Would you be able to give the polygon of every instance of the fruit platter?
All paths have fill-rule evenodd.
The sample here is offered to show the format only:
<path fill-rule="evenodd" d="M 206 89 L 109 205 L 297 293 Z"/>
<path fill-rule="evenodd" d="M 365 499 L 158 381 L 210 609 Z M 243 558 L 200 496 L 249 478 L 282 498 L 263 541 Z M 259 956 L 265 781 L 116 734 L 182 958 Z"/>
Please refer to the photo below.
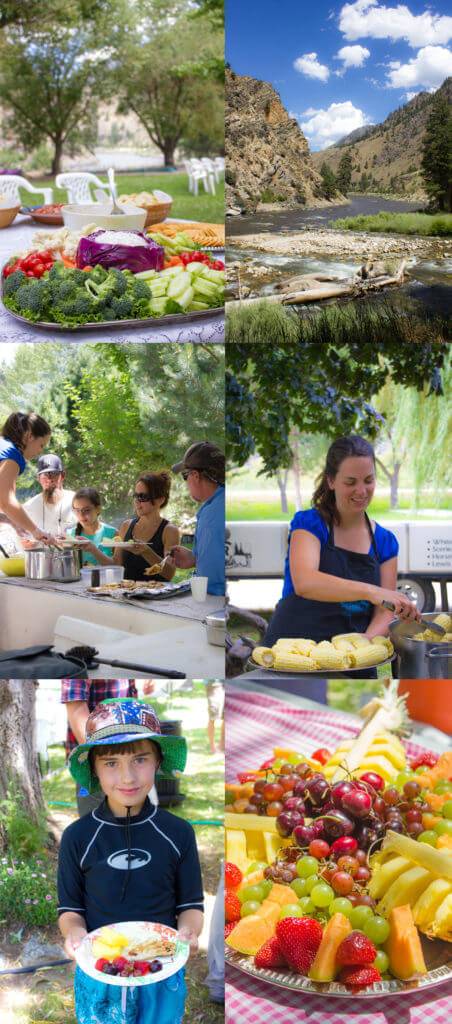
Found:
<path fill-rule="evenodd" d="M 125 922 L 109 926 L 105 926 L 88 934 L 76 950 L 76 959 L 80 968 L 94 980 L 118 986 L 141 986 L 167 979 L 185 965 L 189 955 L 189 943 L 180 939 L 176 930 L 158 923 L 142 922 Z"/>
<path fill-rule="evenodd" d="M 225 942 L 227 963 L 257 979 L 286 988 L 337 997 L 380 997 L 426 988 L 452 978 L 452 750 L 439 755 L 425 751 L 401 738 L 409 726 L 403 697 L 398 696 L 395 680 L 363 709 L 364 724 L 357 737 L 339 742 L 336 749 L 314 748 L 315 740 L 301 732 L 298 748 L 274 747 L 266 761 L 237 774 L 237 780 L 226 784 Z M 331 722 L 331 713 L 315 712 L 318 736 L 322 715 Z"/>
<path fill-rule="evenodd" d="M 375 667 L 385 675 L 390 674 L 390 665 L 395 656 L 394 647 L 390 639 L 384 636 L 377 636 L 370 640 L 364 634 L 356 633 L 334 635 L 331 640 L 317 643 L 313 640 L 304 638 L 279 638 L 272 648 L 255 646 L 248 666 L 253 669 L 258 666 L 264 670 L 278 673 L 305 674 L 319 673 L 323 675 L 328 672 L 329 677 L 346 672 L 359 673 L 366 669 Z"/>
<path fill-rule="evenodd" d="M 161 324 L 195 321 L 222 311 L 224 303 L 224 260 L 198 247 L 190 235 L 179 232 L 172 239 L 158 232 L 155 238 L 140 231 L 103 229 L 91 223 L 78 232 L 66 228 L 36 232 L 27 250 L 13 255 L 4 265 L 1 275 L 1 297 L 5 307 L 15 318 L 41 327 L 75 331 L 111 326 L 136 326 L 144 323 Z"/>

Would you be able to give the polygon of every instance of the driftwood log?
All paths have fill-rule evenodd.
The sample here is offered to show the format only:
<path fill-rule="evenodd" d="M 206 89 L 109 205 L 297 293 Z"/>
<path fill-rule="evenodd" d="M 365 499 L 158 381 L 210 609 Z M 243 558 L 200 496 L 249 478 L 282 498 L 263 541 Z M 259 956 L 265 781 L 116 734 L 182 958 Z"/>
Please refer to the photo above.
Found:
<path fill-rule="evenodd" d="M 405 275 L 407 260 L 403 259 L 395 276 L 381 275 L 373 276 L 372 273 L 363 274 L 363 269 L 352 279 L 348 279 L 341 283 L 333 284 L 327 283 L 321 275 L 315 279 L 319 281 L 320 287 L 311 287 L 306 290 L 291 292 L 284 291 L 264 297 L 248 298 L 229 303 L 229 306 L 239 304 L 243 306 L 263 301 L 274 304 L 298 305 L 346 296 L 362 296 L 368 292 L 403 283 Z M 311 279 L 314 275 L 306 275 Z"/>

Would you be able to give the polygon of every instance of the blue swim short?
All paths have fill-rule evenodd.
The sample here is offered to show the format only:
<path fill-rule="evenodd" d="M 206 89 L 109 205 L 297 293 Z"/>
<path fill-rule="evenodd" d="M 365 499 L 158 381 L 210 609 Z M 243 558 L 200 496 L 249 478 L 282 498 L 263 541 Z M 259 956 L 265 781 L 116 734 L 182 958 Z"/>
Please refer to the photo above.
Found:
<path fill-rule="evenodd" d="M 185 1003 L 186 989 L 183 968 L 166 980 L 139 987 L 122 987 L 95 981 L 77 967 L 74 982 L 75 1007 L 78 1024 L 182 1024 Z"/>

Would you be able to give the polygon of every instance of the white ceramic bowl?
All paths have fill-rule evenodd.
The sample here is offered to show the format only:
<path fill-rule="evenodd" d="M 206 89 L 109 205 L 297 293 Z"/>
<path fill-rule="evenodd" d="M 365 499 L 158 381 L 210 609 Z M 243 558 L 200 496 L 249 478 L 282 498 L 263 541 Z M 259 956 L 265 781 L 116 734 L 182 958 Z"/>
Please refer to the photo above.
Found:
<path fill-rule="evenodd" d="M 62 212 L 64 223 L 67 228 L 74 230 L 80 230 L 91 223 L 101 228 L 121 231 L 126 230 L 143 230 L 146 220 L 146 210 L 128 205 L 124 206 L 124 215 L 111 215 L 111 204 L 94 204 L 79 204 L 63 205 Z"/>

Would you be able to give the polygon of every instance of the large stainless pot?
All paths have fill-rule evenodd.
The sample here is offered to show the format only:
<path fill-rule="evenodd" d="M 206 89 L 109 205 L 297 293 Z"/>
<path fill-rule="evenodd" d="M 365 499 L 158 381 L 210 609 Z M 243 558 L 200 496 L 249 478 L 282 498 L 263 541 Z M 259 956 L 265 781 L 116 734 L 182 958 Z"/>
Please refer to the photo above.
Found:
<path fill-rule="evenodd" d="M 427 660 L 429 668 L 429 678 L 452 679 L 452 643 L 448 642 L 443 642 L 437 645 L 433 645 L 427 653 Z"/>
<path fill-rule="evenodd" d="M 62 550 L 46 547 L 29 550 L 25 552 L 25 567 L 26 577 L 31 579 L 50 580 L 62 582 L 73 582 L 80 579 L 80 550 L 75 547 Z"/>
<path fill-rule="evenodd" d="M 390 624 L 389 631 L 392 642 L 399 657 L 399 678 L 413 679 L 420 678 L 436 678 L 433 674 L 432 659 L 427 658 L 429 651 L 434 647 L 438 647 L 438 640 L 429 641 L 413 639 L 409 634 L 411 627 L 409 623 L 396 619 Z M 423 613 L 423 618 L 432 622 L 439 612 Z"/>

